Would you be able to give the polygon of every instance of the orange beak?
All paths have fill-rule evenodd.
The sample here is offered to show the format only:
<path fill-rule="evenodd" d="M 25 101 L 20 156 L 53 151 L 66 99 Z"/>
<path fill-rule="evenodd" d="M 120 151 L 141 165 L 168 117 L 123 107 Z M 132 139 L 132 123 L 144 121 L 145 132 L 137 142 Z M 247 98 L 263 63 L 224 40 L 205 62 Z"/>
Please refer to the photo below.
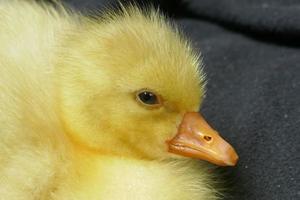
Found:
<path fill-rule="evenodd" d="M 177 135 L 172 139 L 167 142 L 169 146 L 169 152 L 177 154 L 188 157 L 196 158 L 208 161 L 217 165 L 224 166 L 232 166 L 236 165 L 238 158 L 237 154 L 231 145 L 224 140 L 216 131 L 212 129 L 202 116 L 198 113 L 194 112 L 190 112 L 185 114 L 181 123 L 178 129 Z"/>

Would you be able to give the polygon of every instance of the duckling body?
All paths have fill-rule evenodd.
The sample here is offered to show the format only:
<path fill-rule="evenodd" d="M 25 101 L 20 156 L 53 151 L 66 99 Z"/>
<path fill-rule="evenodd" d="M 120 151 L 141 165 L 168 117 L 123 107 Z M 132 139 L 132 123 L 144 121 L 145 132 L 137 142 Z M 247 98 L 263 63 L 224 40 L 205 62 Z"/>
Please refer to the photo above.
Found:
<path fill-rule="evenodd" d="M 217 199 L 217 191 L 212 187 L 213 181 L 204 164 L 176 157 L 168 157 L 164 138 L 160 138 L 160 133 L 164 133 L 166 138 L 171 136 L 178 125 L 180 109 L 197 110 L 200 103 L 200 94 L 193 94 L 181 105 L 176 98 L 165 103 L 168 107 L 150 111 L 139 106 L 131 96 L 131 85 L 137 85 L 141 88 L 147 88 L 140 76 L 141 72 L 122 68 L 118 65 L 131 66 L 135 57 L 155 57 L 159 56 L 155 50 L 164 52 L 176 37 L 165 28 L 156 12 L 147 20 L 137 8 L 123 14 L 125 19 L 109 14 L 105 22 L 97 22 L 61 8 L 55 9 L 50 6 L 14 0 L 15 1 L 0 1 L 0 75 L 0 199 L 21 200 L 82 200 L 86 199 L 97 200 L 132 200 L 136 199 L 155 200 Z M 159 33 L 157 37 L 167 37 L 161 40 L 167 44 L 160 47 L 151 42 L 141 40 L 137 47 L 131 37 L 141 37 L 133 31 L 125 31 L 127 22 L 129 27 L 133 24 Z M 178 76 L 184 86 L 202 92 L 195 69 L 184 70 L 180 74 L 185 73 L 191 75 L 188 79 Z M 142 70 L 150 74 L 156 74 L 154 78 L 146 77 L 148 83 L 159 77 L 159 72 L 152 73 L 150 68 L 155 59 L 137 63 L 147 66 Z M 159 61 L 161 73 L 167 70 L 168 58 Z M 110 34 L 115 31 L 114 23 L 122 27 L 113 36 L 117 40 L 110 41 Z M 191 58 L 183 56 L 181 60 L 172 61 L 174 66 Z M 124 98 L 114 102 L 120 96 L 113 96 L 112 91 L 118 91 Z M 175 57 L 184 53 L 173 48 Z M 143 116 L 147 116 L 149 123 L 144 125 Z M 167 82 L 161 90 L 168 93 Z M 123 74 L 115 77 L 111 75 L 119 71 Z M 120 51 L 121 47 L 128 43 L 132 44 Z M 151 131 L 157 135 L 150 137 L 147 133 Z M 146 130 L 151 124 L 155 130 Z M 121 35 L 129 34 L 125 41 Z M 174 127 L 167 128 L 167 125 L 175 123 Z M 95 45 L 99 38 L 101 39 L 100 45 Z M 176 89 L 175 81 L 170 87 Z M 91 35 L 97 33 L 95 41 Z M 191 59 L 191 66 L 197 61 Z M 140 126 L 133 126 L 134 121 Z M 123 94 L 122 90 L 130 91 Z M 165 51 L 166 56 L 171 52 Z M 168 95 L 173 96 L 172 90 Z M 114 45 L 121 45 L 116 49 Z M 141 52 L 135 48 L 142 48 Z M 169 73 L 176 73 L 174 69 Z M 110 58 L 111 53 L 115 59 Z M 120 61 L 125 58 L 132 59 Z"/>
<path fill-rule="evenodd" d="M 51 62 L 58 34 L 66 24 L 63 18 L 53 17 L 40 7 L 36 5 L 18 1 L 0 1 L 0 41 L 1 45 L 0 50 L 0 122 L 0 150 L 0 199 L 47 199 L 52 189 L 58 170 L 64 168 L 65 162 L 62 162 L 65 154 L 63 149 L 67 143 L 63 140 L 64 134 L 58 115 L 54 96 L 55 90 L 53 82 L 53 66 Z"/>
<path fill-rule="evenodd" d="M 53 199 L 72 199 L 76 200 L 85 199 L 118 199 L 122 200 L 133 199 L 157 200 L 204 199 L 216 199 L 216 190 L 208 187 L 207 183 L 211 177 L 206 167 L 198 163 L 183 161 L 149 161 L 138 159 L 131 159 L 107 156 L 97 156 L 93 159 L 89 156 L 82 159 L 81 161 L 87 161 L 83 166 L 80 162 L 78 166 L 77 171 L 73 171 L 74 175 L 69 175 L 66 179 L 53 195 Z"/>

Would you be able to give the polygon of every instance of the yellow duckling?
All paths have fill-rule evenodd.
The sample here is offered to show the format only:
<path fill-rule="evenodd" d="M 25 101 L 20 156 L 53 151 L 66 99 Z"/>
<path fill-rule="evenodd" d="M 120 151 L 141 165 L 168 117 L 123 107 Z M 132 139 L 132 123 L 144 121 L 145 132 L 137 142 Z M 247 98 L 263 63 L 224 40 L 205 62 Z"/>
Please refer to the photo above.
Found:
<path fill-rule="evenodd" d="M 145 12 L 133 6 L 123 10 L 119 13 L 107 13 L 101 18 L 88 18 L 74 12 L 67 11 L 60 5 L 56 8 L 27 1 L 7 0 L 0 2 L 0 178 L 0 199 L 11 200 L 172 200 L 218 199 L 218 195 L 212 184 L 211 174 L 204 165 L 186 158 L 191 157 L 206 160 L 219 165 L 235 165 L 237 156 L 233 148 L 214 131 L 197 112 L 204 93 L 204 77 L 201 67 L 201 62 L 186 40 L 164 18 L 151 9 Z"/>

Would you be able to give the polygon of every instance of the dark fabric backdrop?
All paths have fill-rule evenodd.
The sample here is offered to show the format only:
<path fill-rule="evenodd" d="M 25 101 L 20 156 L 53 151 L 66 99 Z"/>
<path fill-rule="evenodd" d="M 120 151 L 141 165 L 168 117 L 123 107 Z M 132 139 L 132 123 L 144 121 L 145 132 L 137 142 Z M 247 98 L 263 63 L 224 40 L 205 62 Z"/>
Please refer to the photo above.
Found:
<path fill-rule="evenodd" d="M 148 1 L 136 0 L 142 4 L 151 3 L 158 6 L 174 20 L 190 38 L 195 46 L 202 53 L 209 82 L 207 96 L 201 111 L 215 128 L 221 132 L 224 137 L 232 143 L 239 153 L 240 159 L 237 167 L 226 169 L 228 179 L 234 189 L 226 199 L 253 200 L 287 200 L 300 199 L 300 79 L 300 0 L 172 0 L 164 0 Z M 116 4 L 115 0 L 65 0 L 66 3 L 84 12 L 105 8 L 109 5 Z"/>

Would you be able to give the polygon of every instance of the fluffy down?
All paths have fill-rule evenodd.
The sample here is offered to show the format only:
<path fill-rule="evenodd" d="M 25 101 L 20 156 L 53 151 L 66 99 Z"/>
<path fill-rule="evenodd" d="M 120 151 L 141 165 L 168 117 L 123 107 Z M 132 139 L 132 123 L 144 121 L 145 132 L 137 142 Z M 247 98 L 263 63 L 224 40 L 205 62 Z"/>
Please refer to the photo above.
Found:
<path fill-rule="evenodd" d="M 84 200 L 88 199 L 95 200 L 135 200 L 164 200 L 217 199 L 217 193 L 213 186 L 211 173 L 204 164 L 187 160 L 178 156 L 174 156 L 167 152 L 165 141 L 174 135 L 179 122 L 186 111 L 198 111 L 204 92 L 204 78 L 201 68 L 201 63 L 187 41 L 158 13 L 150 9 L 144 12 L 133 6 L 116 13 L 107 13 L 98 18 L 87 18 L 73 11 L 67 10 L 60 5 L 53 7 L 45 4 L 41 5 L 30 1 L 4 0 L 0 2 L 0 172 L 0 199 L 19 200 Z M 161 94 L 165 105 L 157 109 L 145 108 L 136 101 L 135 91 L 146 88 Z"/>

